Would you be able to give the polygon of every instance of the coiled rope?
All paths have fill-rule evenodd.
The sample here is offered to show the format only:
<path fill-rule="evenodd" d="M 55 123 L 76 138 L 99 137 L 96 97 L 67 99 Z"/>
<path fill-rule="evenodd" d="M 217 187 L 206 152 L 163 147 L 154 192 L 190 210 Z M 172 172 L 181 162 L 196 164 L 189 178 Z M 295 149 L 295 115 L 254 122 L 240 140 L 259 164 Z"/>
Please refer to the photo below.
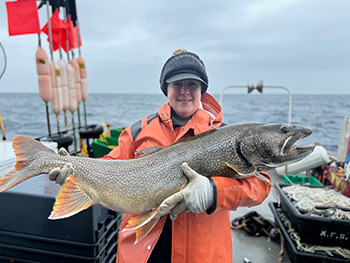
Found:
<path fill-rule="evenodd" d="M 333 257 L 335 253 L 342 257 L 348 259 L 350 259 L 350 250 L 348 249 L 337 246 L 324 246 L 308 244 L 303 242 L 302 241 L 299 235 L 295 230 L 292 225 L 292 224 L 286 215 L 282 210 L 281 208 L 277 208 L 276 211 L 278 216 L 280 220 L 284 226 L 290 237 L 294 242 L 296 244 L 296 248 L 298 251 L 305 252 L 309 253 L 324 252 Z"/>
<path fill-rule="evenodd" d="M 302 212 L 306 212 L 313 216 L 317 216 L 326 217 L 334 219 L 341 219 L 350 220 L 350 198 L 343 195 L 338 191 L 332 188 L 322 187 L 310 187 L 303 185 L 293 184 L 295 185 L 286 186 L 282 188 L 283 191 L 292 202 L 294 206 Z"/>

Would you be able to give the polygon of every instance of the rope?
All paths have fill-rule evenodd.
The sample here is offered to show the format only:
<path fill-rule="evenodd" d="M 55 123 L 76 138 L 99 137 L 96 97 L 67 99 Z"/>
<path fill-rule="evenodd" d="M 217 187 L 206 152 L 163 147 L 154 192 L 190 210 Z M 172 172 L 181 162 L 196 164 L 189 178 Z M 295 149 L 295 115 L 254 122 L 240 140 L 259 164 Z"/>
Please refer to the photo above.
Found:
<path fill-rule="evenodd" d="M 242 229 L 251 235 L 256 236 L 267 236 L 272 239 L 276 239 L 280 238 L 281 247 L 278 258 L 279 262 L 283 261 L 282 260 L 284 244 L 284 238 L 280 229 L 276 226 L 274 222 L 262 216 L 255 211 L 252 211 L 241 217 L 233 219 L 231 223 L 231 229 Z"/>
<path fill-rule="evenodd" d="M 315 245 L 304 243 L 302 242 L 300 237 L 293 227 L 291 222 L 287 217 L 285 213 L 284 212 L 283 213 L 281 208 L 277 208 L 279 209 L 276 209 L 277 214 L 282 223 L 285 227 L 290 237 L 295 244 L 298 251 L 312 253 L 320 252 L 324 252 L 333 257 L 335 253 L 343 257 L 343 258 L 350 259 L 350 250 L 337 246 L 325 246 Z"/>
<path fill-rule="evenodd" d="M 290 186 L 286 186 L 282 188 L 283 191 L 292 202 L 294 206 L 300 210 L 305 211 L 314 215 L 336 219 L 343 219 L 350 220 L 350 198 L 343 195 L 338 191 L 331 188 L 311 187 L 306 186 L 302 185 L 295 184 Z"/>

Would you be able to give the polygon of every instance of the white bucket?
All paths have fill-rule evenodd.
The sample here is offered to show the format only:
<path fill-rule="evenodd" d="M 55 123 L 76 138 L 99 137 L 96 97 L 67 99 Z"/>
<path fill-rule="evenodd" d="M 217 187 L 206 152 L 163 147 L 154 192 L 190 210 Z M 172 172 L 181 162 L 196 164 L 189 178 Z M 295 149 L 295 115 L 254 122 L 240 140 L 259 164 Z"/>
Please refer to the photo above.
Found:
<path fill-rule="evenodd" d="M 297 174 L 303 171 L 319 167 L 323 164 L 332 162 L 326 150 L 323 146 L 319 145 L 317 145 L 314 150 L 310 155 L 299 161 L 291 164 L 275 168 L 277 174 L 281 175 L 286 174 Z"/>

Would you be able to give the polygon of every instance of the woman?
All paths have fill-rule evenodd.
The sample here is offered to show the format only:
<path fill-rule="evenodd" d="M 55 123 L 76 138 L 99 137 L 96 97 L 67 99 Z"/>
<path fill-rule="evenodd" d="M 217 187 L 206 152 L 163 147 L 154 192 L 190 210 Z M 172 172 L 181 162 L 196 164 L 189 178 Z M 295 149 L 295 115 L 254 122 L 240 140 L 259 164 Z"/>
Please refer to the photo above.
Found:
<path fill-rule="evenodd" d="M 255 177 L 239 180 L 231 178 L 217 176 L 210 178 L 198 174 L 189 167 L 185 167 L 184 172 L 190 180 L 188 187 L 168 198 L 161 204 L 160 209 L 165 216 L 160 219 L 152 230 L 139 242 L 135 245 L 135 231 L 119 232 L 117 263 L 128 262 L 198 262 L 202 263 L 207 262 L 232 262 L 232 248 L 230 218 L 230 211 L 235 210 L 240 206 L 252 206 L 260 204 L 268 195 L 270 188 L 261 180 Z M 182 50 L 177 50 L 165 63 L 161 72 L 160 81 L 161 90 L 169 100 L 161 106 L 156 113 L 143 118 L 123 131 L 119 138 L 119 146 L 109 153 L 103 159 L 129 159 L 138 157 L 135 153 L 152 146 L 168 146 L 184 139 L 219 127 L 223 125 L 221 108 L 217 101 L 207 92 L 208 84 L 208 78 L 204 63 L 196 54 Z M 124 228 L 131 215 L 124 214 L 120 229 Z M 49 177 L 57 181 L 59 177 L 57 172 Z M 268 178 L 267 173 L 263 174 Z"/>

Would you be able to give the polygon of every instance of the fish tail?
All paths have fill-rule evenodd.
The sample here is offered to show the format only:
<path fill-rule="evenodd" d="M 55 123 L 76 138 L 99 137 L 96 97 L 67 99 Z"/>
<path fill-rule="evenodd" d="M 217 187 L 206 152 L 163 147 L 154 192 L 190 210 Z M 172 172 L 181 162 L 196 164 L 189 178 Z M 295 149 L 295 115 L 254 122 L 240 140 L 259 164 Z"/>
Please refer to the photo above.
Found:
<path fill-rule="evenodd" d="M 15 169 L 11 171 L 5 175 L 0 179 L 0 192 L 7 190 L 24 181 L 41 173 L 34 170 L 31 165 L 35 160 L 37 153 L 43 151 L 49 151 L 54 153 L 54 151 L 43 145 L 39 142 L 29 137 L 23 136 L 17 136 L 13 138 L 13 147 L 16 156 L 16 160 Z"/>

